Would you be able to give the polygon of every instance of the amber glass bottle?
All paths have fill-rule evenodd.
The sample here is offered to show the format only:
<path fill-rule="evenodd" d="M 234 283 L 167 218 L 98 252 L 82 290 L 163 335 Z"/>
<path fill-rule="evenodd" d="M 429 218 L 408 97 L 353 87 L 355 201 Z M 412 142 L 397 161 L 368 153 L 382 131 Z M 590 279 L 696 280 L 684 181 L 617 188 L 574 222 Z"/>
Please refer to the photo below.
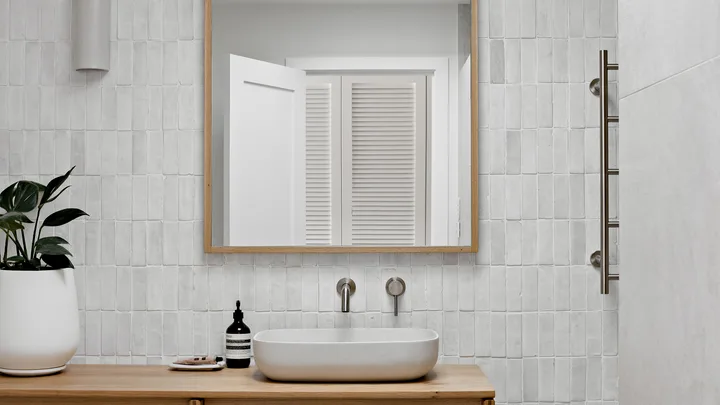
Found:
<path fill-rule="evenodd" d="M 228 368 L 249 368 L 251 357 L 251 332 L 249 328 L 243 321 L 243 313 L 240 309 L 240 300 L 236 301 L 236 309 L 233 314 L 234 322 L 226 329 L 226 359 Z"/>

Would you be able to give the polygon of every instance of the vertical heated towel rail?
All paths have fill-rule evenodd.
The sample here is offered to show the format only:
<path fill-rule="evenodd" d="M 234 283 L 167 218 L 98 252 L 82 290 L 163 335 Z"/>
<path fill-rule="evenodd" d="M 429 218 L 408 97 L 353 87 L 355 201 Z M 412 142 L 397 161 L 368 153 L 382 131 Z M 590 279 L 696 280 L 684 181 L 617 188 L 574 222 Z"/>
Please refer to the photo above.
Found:
<path fill-rule="evenodd" d="M 600 97 L 600 143 L 601 165 L 600 189 L 601 201 L 600 217 L 601 223 L 601 248 L 593 253 L 590 259 L 593 266 L 599 267 L 601 274 L 601 294 L 609 294 L 609 280 L 619 280 L 619 274 L 610 274 L 609 258 L 610 236 L 610 229 L 619 227 L 619 221 L 609 219 L 609 177 L 619 175 L 619 168 L 609 168 L 609 124 L 619 122 L 619 116 L 608 115 L 608 72 L 612 70 L 618 70 L 618 64 L 608 63 L 608 50 L 599 50 L 600 77 L 592 82 L 590 88 L 593 94 Z"/>

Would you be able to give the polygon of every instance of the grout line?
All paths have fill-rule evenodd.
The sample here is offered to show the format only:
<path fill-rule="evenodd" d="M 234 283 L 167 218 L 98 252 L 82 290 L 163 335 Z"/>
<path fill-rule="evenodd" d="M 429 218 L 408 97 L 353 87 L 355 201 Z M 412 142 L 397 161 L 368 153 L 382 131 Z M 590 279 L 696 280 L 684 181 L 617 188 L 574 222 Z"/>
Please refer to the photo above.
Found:
<path fill-rule="evenodd" d="M 691 66 L 681 71 L 664 78 L 658 81 L 645 86 L 634 91 L 620 98 L 622 100 L 630 97 L 640 92 L 661 84 L 681 75 L 689 71 L 702 66 L 708 63 L 712 63 L 716 60 L 720 59 L 720 54 L 719 54 L 709 59 Z"/>

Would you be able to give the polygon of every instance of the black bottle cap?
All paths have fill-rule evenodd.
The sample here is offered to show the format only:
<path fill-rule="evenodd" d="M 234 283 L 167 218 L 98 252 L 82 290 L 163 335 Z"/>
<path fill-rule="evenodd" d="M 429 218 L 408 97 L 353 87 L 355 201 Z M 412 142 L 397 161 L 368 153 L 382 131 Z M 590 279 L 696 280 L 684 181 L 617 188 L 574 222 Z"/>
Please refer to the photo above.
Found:
<path fill-rule="evenodd" d="M 236 303 L 236 309 L 233 314 L 233 319 L 236 321 L 240 321 L 243 319 L 244 315 L 241 309 L 240 308 L 240 304 L 241 304 L 240 300 L 237 300 Z"/>

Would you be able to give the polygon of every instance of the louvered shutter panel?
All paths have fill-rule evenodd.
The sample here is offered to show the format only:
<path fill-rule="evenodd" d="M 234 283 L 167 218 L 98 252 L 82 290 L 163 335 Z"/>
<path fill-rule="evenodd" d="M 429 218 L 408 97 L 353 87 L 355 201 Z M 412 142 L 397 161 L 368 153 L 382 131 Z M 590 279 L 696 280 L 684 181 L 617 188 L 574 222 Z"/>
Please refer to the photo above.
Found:
<path fill-rule="evenodd" d="M 426 76 L 343 76 L 343 244 L 357 246 L 422 246 L 426 244 L 425 214 L 426 154 Z"/>
<path fill-rule="evenodd" d="M 336 245 L 341 243 L 340 207 L 341 203 L 341 139 L 340 106 L 341 83 L 339 77 L 317 76 L 308 76 L 306 90 L 306 245 Z"/>

